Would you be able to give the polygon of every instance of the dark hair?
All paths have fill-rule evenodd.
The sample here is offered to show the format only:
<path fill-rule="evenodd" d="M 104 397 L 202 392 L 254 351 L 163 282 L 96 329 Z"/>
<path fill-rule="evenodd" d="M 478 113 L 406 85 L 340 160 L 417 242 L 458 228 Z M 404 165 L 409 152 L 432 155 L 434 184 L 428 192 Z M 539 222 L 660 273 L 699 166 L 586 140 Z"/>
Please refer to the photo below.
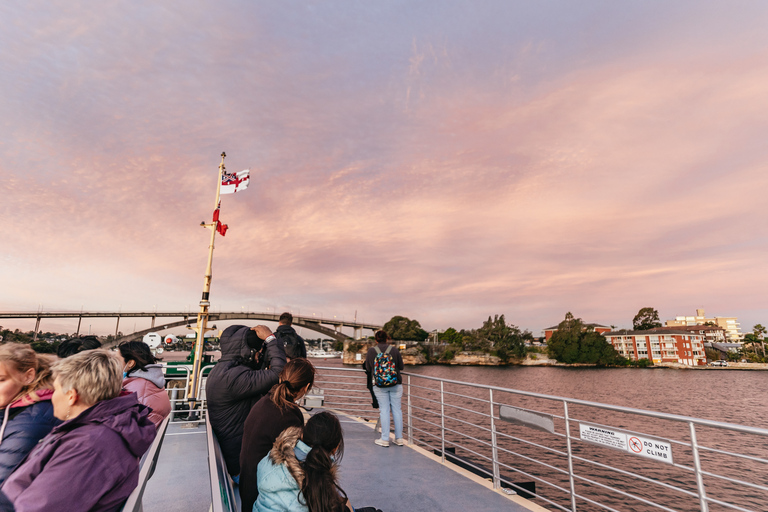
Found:
<path fill-rule="evenodd" d="M 316 371 L 311 362 L 303 358 L 293 358 L 282 369 L 279 383 L 273 387 L 270 394 L 270 398 L 275 405 L 282 411 L 294 404 L 299 395 L 308 384 L 310 388 L 313 385 Z"/>
<path fill-rule="evenodd" d="M 377 330 L 375 334 L 375 340 L 379 343 L 387 343 L 388 340 L 391 339 L 388 334 L 384 331 L 382 330 Z"/>
<path fill-rule="evenodd" d="M 287 325 L 291 325 L 292 323 L 293 317 L 291 313 L 289 312 L 285 312 L 280 315 L 279 319 L 279 323 Z"/>
<path fill-rule="evenodd" d="M 68 339 L 61 343 L 57 349 L 57 354 L 59 358 L 65 358 L 84 351 L 97 349 L 101 347 L 101 343 L 96 336 L 88 335 L 77 338 Z"/>
<path fill-rule="evenodd" d="M 146 366 L 157 362 L 156 358 L 154 357 L 148 344 L 141 341 L 130 341 L 119 344 L 118 348 L 122 357 L 126 362 L 130 361 L 134 361 L 135 365 L 127 371 L 129 375 L 135 371 L 139 370 L 146 371 Z"/>
<path fill-rule="evenodd" d="M 305 425 L 302 440 L 312 448 L 303 464 L 305 476 L 301 490 L 310 512 L 317 512 L 336 511 L 342 508 L 347 500 L 347 495 L 337 483 L 336 467 L 341 460 L 344 451 L 343 432 L 339 421 L 335 415 L 326 410 L 312 416 Z M 335 449 L 334 459 L 330 458 Z"/>

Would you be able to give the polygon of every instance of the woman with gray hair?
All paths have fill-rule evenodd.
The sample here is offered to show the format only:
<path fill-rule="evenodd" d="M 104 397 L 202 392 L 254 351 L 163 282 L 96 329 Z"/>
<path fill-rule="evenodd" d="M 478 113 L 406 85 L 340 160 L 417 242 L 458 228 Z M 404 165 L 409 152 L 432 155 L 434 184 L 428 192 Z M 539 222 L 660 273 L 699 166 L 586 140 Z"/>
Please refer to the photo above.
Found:
<path fill-rule="evenodd" d="M 94 350 L 80 353 L 59 361 L 53 365 L 54 389 L 52 401 L 55 416 L 63 422 L 39 443 L 26 460 L 6 481 L 0 490 L 0 510 L 64 512 L 78 510 L 101 511 L 118 511 L 138 483 L 139 459 L 152 443 L 157 430 L 148 418 L 150 409 L 138 403 L 135 393 L 121 395 L 122 379 L 122 365 L 118 356 L 105 350 Z"/>

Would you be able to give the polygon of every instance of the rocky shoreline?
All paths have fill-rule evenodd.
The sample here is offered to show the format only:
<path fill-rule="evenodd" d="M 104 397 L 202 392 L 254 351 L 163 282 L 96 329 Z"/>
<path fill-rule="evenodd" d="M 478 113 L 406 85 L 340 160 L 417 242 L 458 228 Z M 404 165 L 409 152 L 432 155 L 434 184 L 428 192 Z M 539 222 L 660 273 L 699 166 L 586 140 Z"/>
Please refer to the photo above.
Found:
<path fill-rule="evenodd" d="M 549 359 L 543 354 L 529 354 L 524 360 L 511 360 L 506 363 L 502 362 L 499 357 L 484 353 L 460 352 L 456 354 L 449 360 L 428 361 L 423 352 L 418 347 L 410 347 L 400 351 L 405 365 L 423 365 L 466 366 L 535 366 L 580 368 L 597 367 L 592 364 L 571 364 L 561 363 L 553 359 Z M 719 371 L 736 370 L 768 370 L 768 363 L 751 363 L 729 362 L 727 367 L 699 366 L 691 366 L 674 363 L 662 363 L 646 367 L 652 369 L 711 370 Z M 351 351 L 346 345 L 343 355 L 343 365 L 363 365 L 368 348 L 373 344 L 358 343 L 350 347 L 357 350 Z"/>

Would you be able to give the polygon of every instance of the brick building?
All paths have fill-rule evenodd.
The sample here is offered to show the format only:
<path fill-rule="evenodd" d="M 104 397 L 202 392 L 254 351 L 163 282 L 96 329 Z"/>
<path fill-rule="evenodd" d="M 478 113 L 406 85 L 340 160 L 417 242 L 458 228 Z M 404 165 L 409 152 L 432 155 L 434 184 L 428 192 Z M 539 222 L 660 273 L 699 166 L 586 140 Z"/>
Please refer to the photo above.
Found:
<path fill-rule="evenodd" d="M 612 344 L 616 351 L 622 356 L 634 361 L 645 358 L 651 360 L 655 363 L 677 363 L 692 366 L 706 365 L 706 357 L 704 349 L 704 335 L 681 329 L 660 328 L 640 331 L 612 331 L 604 334 L 608 342 Z"/>

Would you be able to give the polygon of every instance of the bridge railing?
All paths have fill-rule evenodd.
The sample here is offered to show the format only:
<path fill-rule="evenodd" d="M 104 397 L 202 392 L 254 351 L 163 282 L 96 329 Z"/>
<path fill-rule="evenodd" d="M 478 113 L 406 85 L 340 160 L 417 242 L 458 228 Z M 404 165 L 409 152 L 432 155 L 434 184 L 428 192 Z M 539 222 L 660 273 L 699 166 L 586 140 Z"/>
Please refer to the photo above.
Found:
<path fill-rule="evenodd" d="M 498 490 L 507 489 L 540 501 L 549 509 L 568 511 L 734 510 L 763 511 L 768 498 L 768 429 L 548 395 L 405 373 L 403 404 L 408 443 L 436 452 L 442 460 L 458 464 L 488 478 Z M 326 407 L 367 419 L 376 419 L 379 413 L 370 407 L 370 395 L 365 386 L 365 375 L 360 369 L 320 367 L 316 387 L 322 388 Z"/>

